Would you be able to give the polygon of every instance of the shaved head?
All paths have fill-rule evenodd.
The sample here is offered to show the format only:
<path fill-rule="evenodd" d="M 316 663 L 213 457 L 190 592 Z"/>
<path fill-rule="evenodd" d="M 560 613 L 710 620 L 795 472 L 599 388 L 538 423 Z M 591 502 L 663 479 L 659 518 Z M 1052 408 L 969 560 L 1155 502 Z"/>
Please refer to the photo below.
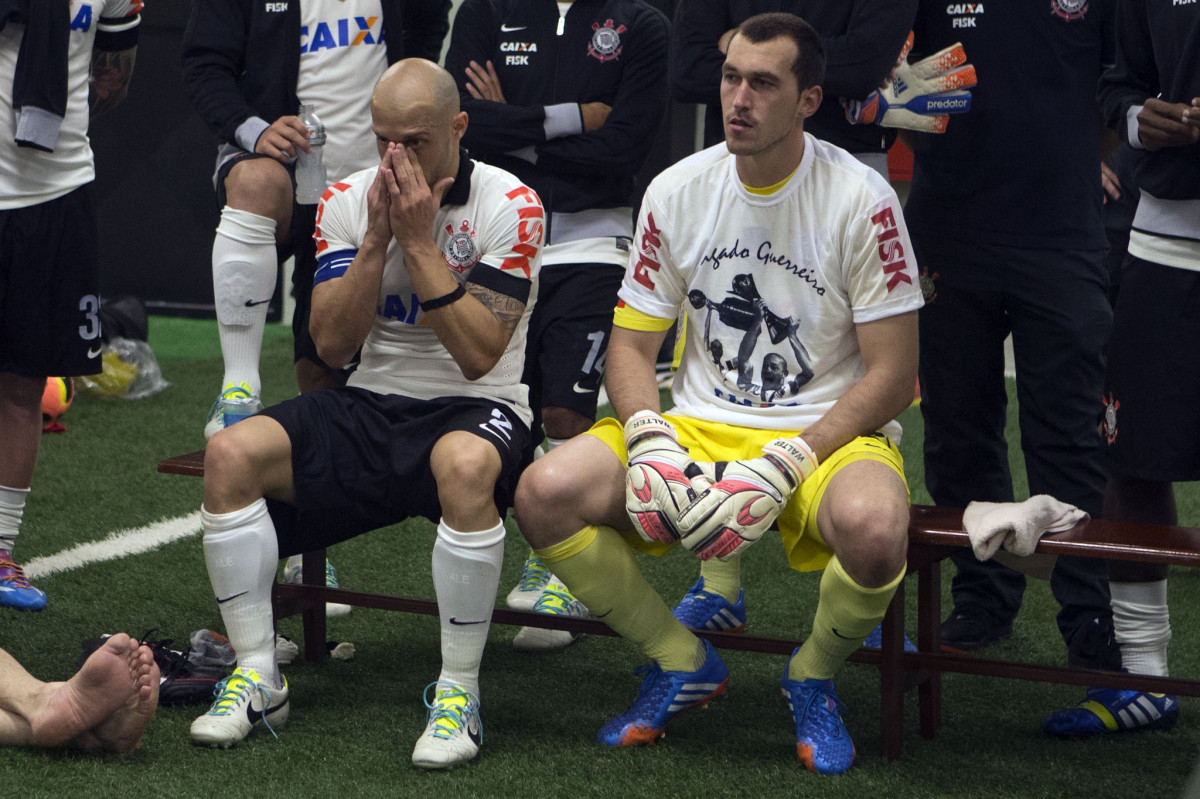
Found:
<path fill-rule="evenodd" d="M 410 58 L 397 62 L 387 69 L 377 82 L 371 98 L 371 109 L 374 117 L 403 109 L 424 106 L 438 116 L 451 117 L 460 111 L 459 96 L 455 82 L 447 71 L 432 61 L 419 58 Z"/>
<path fill-rule="evenodd" d="M 467 127 L 467 114 L 461 110 L 457 86 L 449 73 L 434 62 L 419 58 L 403 59 L 389 67 L 377 82 L 371 97 L 372 122 L 381 158 L 390 143 L 404 147 L 418 158 L 427 180 L 432 184 L 445 177 L 454 177 L 459 167 L 459 143 Z"/>

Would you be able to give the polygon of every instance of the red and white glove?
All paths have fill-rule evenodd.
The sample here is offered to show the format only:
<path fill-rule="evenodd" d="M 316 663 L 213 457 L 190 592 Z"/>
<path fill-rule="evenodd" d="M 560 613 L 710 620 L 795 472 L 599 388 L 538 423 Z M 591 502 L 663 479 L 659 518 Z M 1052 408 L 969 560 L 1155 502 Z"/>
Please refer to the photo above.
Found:
<path fill-rule="evenodd" d="M 628 466 L 626 474 L 626 510 L 635 528 L 644 539 L 651 542 L 674 543 L 680 539 L 676 521 L 681 510 L 695 499 L 712 481 L 679 443 L 674 427 L 659 415 L 651 411 L 641 411 L 628 419 L 624 427 L 625 442 L 628 452 Z"/>
<path fill-rule="evenodd" d="M 678 527 L 682 544 L 703 560 L 728 558 L 756 542 L 773 523 L 801 482 L 812 474 L 818 465 L 815 454 L 799 436 L 788 439 L 777 439 L 764 446 L 762 458 L 728 463 L 718 482 L 714 483 L 679 514 Z"/>
<path fill-rule="evenodd" d="M 871 124 L 934 133 L 943 133 L 947 127 L 949 115 L 968 112 L 970 108 L 972 95 L 968 89 L 978 84 L 975 68 L 969 64 L 962 43 L 957 43 L 912 65 L 906 61 L 913 42 L 911 31 L 895 68 L 885 85 L 861 101 L 843 100 L 847 118 L 852 124 Z"/>

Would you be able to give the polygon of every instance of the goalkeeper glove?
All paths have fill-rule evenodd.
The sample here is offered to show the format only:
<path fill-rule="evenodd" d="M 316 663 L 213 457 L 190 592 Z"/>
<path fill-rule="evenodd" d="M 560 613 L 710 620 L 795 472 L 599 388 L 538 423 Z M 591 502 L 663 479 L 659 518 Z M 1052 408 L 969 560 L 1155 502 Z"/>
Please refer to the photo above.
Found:
<path fill-rule="evenodd" d="M 886 127 L 905 128 L 922 132 L 941 133 L 945 131 L 950 114 L 964 113 L 970 110 L 972 95 L 968 89 L 977 84 L 975 68 L 966 62 L 966 54 L 960 42 L 910 65 L 906 60 L 913 41 L 911 32 L 901 52 L 899 62 L 886 84 L 861 101 L 844 101 L 847 119 L 854 124 L 879 124 Z"/>
<path fill-rule="evenodd" d="M 684 506 L 696 499 L 698 493 L 713 482 L 678 442 L 674 427 L 659 415 L 651 411 L 642 411 L 629 418 L 624 427 L 625 440 L 628 453 L 628 466 L 626 474 L 626 510 L 635 528 L 644 539 L 651 542 L 674 543 L 680 539 L 675 521 Z"/>
<path fill-rule="evenodd" d="M 763 447 L 763 457 L 730 463 L 716 481 L 681 513 L 678 524 L 682 544 L 703 560 L 728 558 L 755 542 L 773 523 L 801 482 L 812 474 L 817 466 L 816 456 L 799 436 L 789 439 L 776 439 Z"/>

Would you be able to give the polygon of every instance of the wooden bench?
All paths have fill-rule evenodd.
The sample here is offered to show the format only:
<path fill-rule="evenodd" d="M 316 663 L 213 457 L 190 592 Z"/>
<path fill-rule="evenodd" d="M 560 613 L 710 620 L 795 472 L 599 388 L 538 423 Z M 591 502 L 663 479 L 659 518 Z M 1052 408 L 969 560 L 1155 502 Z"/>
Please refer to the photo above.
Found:
<path fill-rule="evenodd" d="M 908 571 L 917 575 L 918 606 L 915 653 L 904 652 L 905 586 L 902 581 L 883 621 L 881 650 L 859 649 L 848 660 L 875 666 L 880 670 L 881 696 L 880 713 L 881 753 L 890 760 L 898 757 L 902 746 L 904 693 L 917 688 L 921 736 L 932 739 L 939 731 L 941 712 L 941 673 L 950 672 L 1077 685 L 1131 689 L 1200 697 L 1200 681 L 997 660 L 940 651 L 941 597 L 941 562 L 959 549 L 970 546 L 959 509 L 913 506 L 909 530 Z M 1064 533 L 1043 537 L 1036 552 L 1200 567 L 1200 529 L 1089 520 Z M 325 551 L 319 550 L 305 554 L 301 584 L 276 584 L 272 597 L 276 619 L 303 614 L 305 659 L 316 662 L 326 656 L 325 602 L 436 616 L 437 602 L 422 598 L 393 596 L 325 588 Z M 616 635 L 600 620 L 559 617 L 496 607 L 492 622 L 612 636 Z M 801 640 L 704 631 L 697 633 L 719 648 L 790 656 Z M 158 464 L 158 472 L 203 476 L 203 451 L 167 458 Z"/>

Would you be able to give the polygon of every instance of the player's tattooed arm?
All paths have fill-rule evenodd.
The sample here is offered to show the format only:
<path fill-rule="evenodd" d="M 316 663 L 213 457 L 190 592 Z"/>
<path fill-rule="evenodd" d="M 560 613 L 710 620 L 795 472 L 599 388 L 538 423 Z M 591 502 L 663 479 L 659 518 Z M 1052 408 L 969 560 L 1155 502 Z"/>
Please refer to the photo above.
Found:
<path fill-rule="evenodd" d="M 125 50 L 115 51 L 98 50 L 94 52 L 89 80 L 89 95 L 90 117 L 94 119 L 110 110 L 126 98 L 136 56 L 136 46 Z"/>
<path fill-rule="evenodd" d="M 491 289 L 468 281 L 466 285 L 468 292 L 480 302 L 497 320 L 501 325 L 506 336 L 510 338 L 518 325 L 525 309 L 525 304 L 519 300 Z"/>

